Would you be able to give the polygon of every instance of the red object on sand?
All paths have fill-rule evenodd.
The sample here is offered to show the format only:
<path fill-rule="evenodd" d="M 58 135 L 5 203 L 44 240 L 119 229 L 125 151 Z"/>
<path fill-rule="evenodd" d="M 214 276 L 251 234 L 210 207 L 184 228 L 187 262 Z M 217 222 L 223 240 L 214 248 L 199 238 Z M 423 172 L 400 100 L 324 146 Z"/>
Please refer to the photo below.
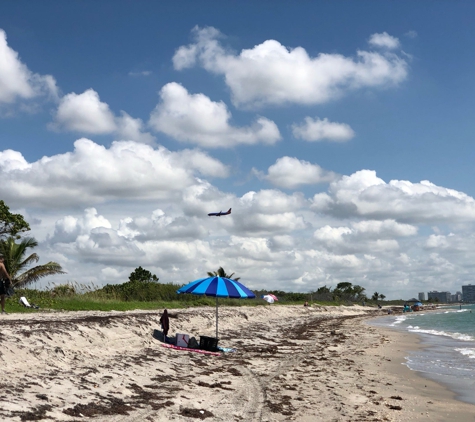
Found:
<path fill-rule="evenodd" d="M 185 351 L 198 353 L 210 355 L 219 356 L 222 354 L 218 352 L 214 352 L 198 349 L 194 349 L 186 347 L 182 347 L 169 344 L 161 344 L 162 347 L 171 348 L 171 349 Z"/>

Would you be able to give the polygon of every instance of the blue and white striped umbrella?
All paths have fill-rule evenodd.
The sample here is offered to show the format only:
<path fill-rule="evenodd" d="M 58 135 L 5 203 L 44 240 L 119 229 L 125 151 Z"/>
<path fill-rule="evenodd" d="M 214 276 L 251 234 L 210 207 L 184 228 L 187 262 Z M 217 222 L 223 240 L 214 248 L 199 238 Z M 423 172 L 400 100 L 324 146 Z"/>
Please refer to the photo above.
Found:
<path fill-rule="evenodd" d="M 242 299 L 247 298 L 256 298 L 255 294 L 242 284 L 237 281 L 227 278 L 215 276 L 196 280 L 184 286 L 177 291 L 178 294 L 187 293 L 197 295 L 216 297 L 216 338 L 218 338 L 218 297 L 225 297 Z"/>
<path fill-rule="evenodd" d="M 245 298 L 255 298 L 255 294 L 239 282 L 228 278 L 214 276 L 196 280 L 186 285 L 178 290 L 177 293 L 188 293 L 198 295 L 202 295 L 214 297 Z"/>

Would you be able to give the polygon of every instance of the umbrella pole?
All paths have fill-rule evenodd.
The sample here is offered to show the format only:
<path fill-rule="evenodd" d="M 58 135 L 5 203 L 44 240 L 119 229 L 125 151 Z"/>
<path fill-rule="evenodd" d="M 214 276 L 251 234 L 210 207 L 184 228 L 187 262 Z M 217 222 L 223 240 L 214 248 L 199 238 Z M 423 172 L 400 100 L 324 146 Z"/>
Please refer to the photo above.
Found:
<path fill-rule="evenodd" d="M 216 339 L 218 339 L 218 296 L 216 296 Z"/>

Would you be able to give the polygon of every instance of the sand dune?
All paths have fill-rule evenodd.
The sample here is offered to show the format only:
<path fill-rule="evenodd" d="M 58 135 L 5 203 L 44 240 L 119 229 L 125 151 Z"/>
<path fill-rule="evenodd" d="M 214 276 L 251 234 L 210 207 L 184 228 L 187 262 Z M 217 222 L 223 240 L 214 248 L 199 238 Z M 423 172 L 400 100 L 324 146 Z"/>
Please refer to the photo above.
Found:
<path fill-rule="evenodd" d="M 355 306 L 338 308 L 283 306 L 219 308 L 220 346 L 236 348 L 236 352 L 212 356 L 163 348 L 151 334 L 159 327 L 159 312 L 142 311 L 126 312 L 76 312 L 5 315 L 0 321 L 1 356 L 3 363 L 0 418 L 7 421 L 47 420 L 62 421 L 197 421 L 418 421 L 474 420 L 474 406 L 454 401 L 451 393 L 436 384 L 418 377 L 402 365 L 405 348 L 410 344 L 406 336 L 368 326 L 363 322 L 382 311 Z M 215 308 L 191 308 L 171 311 L 170 333 L 186 333 L 199 339 L 200 335 L 215 336 Z"/>

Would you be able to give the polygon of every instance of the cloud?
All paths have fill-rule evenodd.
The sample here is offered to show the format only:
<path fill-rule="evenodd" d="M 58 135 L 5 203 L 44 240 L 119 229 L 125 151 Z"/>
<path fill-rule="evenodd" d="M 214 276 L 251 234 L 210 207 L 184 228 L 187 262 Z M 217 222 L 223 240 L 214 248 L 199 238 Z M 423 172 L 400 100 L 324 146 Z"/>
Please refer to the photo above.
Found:
<path fill-rule="evenodd" d="M 276 163 L 269 167 L 267 175 L 261 176 L 266 180 L 276 186 L 288 189 L 292 189 L 304 185 L 312 185 L 322 183 L 326 183 L 334 181 L 338 176 L 336 173 L 322 169 L 319 165 L 310 163 L 306 161 L 291 157 L 285 156 L 276 160 Z"/>
<path fill-rule="evenodd" d="M 226 50 L 220 43 L 221 34 L 214 28 L 203 28 L 195 27 L 193 31 L 194 43 L 178 48 L 173 58 L 174 68 L 180 70 L 199 65 L 214 74 L 223 75 L 225 82 L 231 91 L 233 102 L 236 106 L 255 107 L 269 104 L 280 105 L 291 103 L 308 105 L 325 103 L 341 96 L 351 90 L 369 87 L 387 87 L 396 85 L 406 79 L 408 68 L 407 62 L 403 58 L 388 52 L 383 53 L 363 51 L 358 51 L 355 57 L 348 57 L 338 54 L 321 53 L 315 57 L 310 57 L 303 47 L 289 48 L 274 40 L 268 40 L 250 49 L 243 49 L 239 55 Z M 387 47 L 390 39 L 396 40 L 388 35 L 385 39 Z"/>
<path fill-rule="evenodd" d="M 413 38 L 411 39 L 417 38 L 418 34 L 415 30 L 410 30 L 408 31 L 404 34 L 404 35 L 409 38 Z"/>
<path fill-rule="evenodd" d="M 322 120 L 318 118 L 314 119 L 310 117 L 306 117 L 301 125 L 295 124 L 292 125 L 292 131 L 295 138 L 302 139 L 308 141 L 317 141 L 328 140 L 336 142 L 344 142 L 353 138 L 355 134 L 352 128 L 347 124 L 343 123 L 331 122 L 326 118 Z"/>
<path fill-rule="evenodd" d="M 136 77 L 145 76 L 149 76 L 154 72 L 147 70 L 143 71 L 133 71 L 129 72 L 129 76 Z"/>
<path fill-rule="evenodd" d="M 376 221 L 372 220 L 353 222 L 350 227 L 346 226 L 334 227 L 326 225 L 318 229 L 314 232 L 314 237 L 319 244 L 328 250 L 340 255 L 372 253 L 378 252 L 378 254 L 397 251 L 399 250 L 399 244 L 396 238 L 413 236 L 417 234 L 417 227 L 411 225 L 398 223 L 393 220 Z"/>
<path fill-rule="evenodd" d="M 138 118 L 133 118 L 122 110 L 120 118 L 116 119 L 116 126 L 117 134 L 120 140 L 130 140 L 147 144 L 154 144 L 156 139 L 154 136 L 149 133 L 144 131 L 144 125 L 142 120 Z"/>
<path fill-rule="evenodd" d="M 322 217 L 310 221 L 309 201 L 301 194 L 294 193 L 289 195 L 275 189 L 248 192 L 239 198 L 225 192 L 220 192 L 208 184 L 198 184 L 187 187 L 178 202 L 173 198 L 160 199 L 161 207 L 148 212 L 141 201 L 123 202 L 124 206 L 118 207 L 112 202 L 102 204 L 100 208 L 90 207 L 78 213 L 68 213 L 52 221 L 43 214 L 37 216 L 46 232 L 50 233 L 36 251 L 44 261 L 52 259 L 60 263 L 69 274 L 53 278 L 55 282 L 74 280 L 81 283 L 93 282 L 97 284 L 125 282 L 132 271 L 140 265 L 158 276 L 162 282 L 186 283 L 220 267 L 236 273 L 250 288 L 268 288 L 267 280 L 272 280 L 273 288 L 306 292 L 324 285 L 335 287 L 338 282 L 345 281 L 364 286 L 369 294 L 376 290 L 391 298 L 406 298 L 410 296 L 409 291 L 426 291 L 442 287 L 453 291 L 460 289 L 456 280 L 466 279 L 471 272 L 471 263 L 475 257 L 475 235 L 467 235 L 466 229 L 447 235 L 428 235 L 419 232 L 417 226 L 401 223 L 391 219 L 378 220 L 362 219 L 326 224 Z M 188 207 L 210 206 L 211 201 L 232 206 L 234 212 L 227 218 L 208 218 L 205 213 L 189 214 L 182 212 Z"/>
<path fill-rule="evenodd" d="M 390 219 L 412 223 L 420 223 L 443 222 L 450 223 L 472 221 L 475 217 L 475 199 L 461 192 L 446 188 L 437 186 L 427 180 L 419 183 L 412 183 L 408 181 L 393 180 L 388 183 L 377 177 L 375 171 L 361 170 L 349 176 L 344 176 L 331 184 L 328 193 L 321 193 L 314 196 L 312 209 L 342 218 L 353 217 L 362 217 L 374 219 Z"/>
<path fill-rule="evenodd" d="M 390 36 L 387 32 L 381 33 L 376 33 L 370 36 L 368 43 L 372 46 L 381 48 L 392 49 L 396 49 L 400 47 L 400 43 L 397 37 Z"/>
<path fill-rule="evenodd" d="M 55 117 L 55 127 L 61 129 L 90 134 L 105 134 L 115 132 L 116 126 L 114 116 L 106 103 L 100 101 L 98 93 L 92 89 L 88 89 L 82 94 L 71 93 L 64 96 L 60 101 Z"/>
<path fill-rule="evenodd" d="M 49 124 L 49 129 L 77 132 L 83 134 L 114 134 L 121 140 L 130 140 L 143 143 L 152 144 L 155 142 L 155 137 L 149 133 L 144 131 L 144 125 L 141 119 L 132 117 L 127 113 L 122 111 L 120 116 L 116 117 L 110 109 L 108 104 L 100 101 L 99 94 L 91 88 L 80 94 L 72 93 L 68 94 L 61 98 L 59 105 L 54 116 L 53 122 Z"/>
<path fill-rule="evenodd" d="M 74 143 L 74 151 L 42 158 L 36 162 L 28 163 L 20 152 L 9 150 L 0 152 L 0 176 L 3 181 L 0 193 L 2 198 L 15 206 L 27 205 L 54 208 L 73 206 L 84 204 L 89 205 L 114 200 L 125 199 L 130 200 L 134 199 L 167 198 L 171 200 L 181 197 L 183 190 L 191 186 L 203 183 L 196 176 L 224 177 L 228 176 L 228 169 L 220 162 L 201 151 L 193 150 L 186 150 L 179 152 L 172 152 L 162 147 L 157 148 L 131 141 L 116 141 L 109 148 L 99 145 L 90 140 L 83 138 Z"/>
<path fill-rule="evenodd" d="M 69 215 L 62 218 L 56 221 L 54 233 L 51 239 L 52 243 L 68 243 L 76 240 L 80 235 L 89 234 L 90 231 L 96 228 L 104 228 L 109 229 L 112 227 L 110 222 L 104 217 L 98 214 L 97 210 L 94 208 L 89 208 L 84 210 L 84 215 L 79 218 Z"/>
<path fill-rule="evenodd" d="M 176 83 L 169 83 L 163 87 L 160 93 L 161 101 L 152 113 L 149 123 L 155 130 L 162 132 L 177 140 L 192 143 L 209 148 L 227 148 L 242 144 L 250 145 L 260 143 L 272 145 L 281 139 L 279 131 L 275 123 L 263 117 L 258 117 L 253 125 L 248 127 L 234 127 L 229 124 L 231 115 L 226 106 L 223 102 L 213 102 L 206 96 L 202 94 L 191 94 L 182 86 Z"/>
<path fill-rule="evenodd" d="M 0 103 L 11 104 L 20 100 L 29 100 L 41 96 L 49 97 L 51 99 L 56 99 L 58 94 L 55 79 L 50 75 L 41 75 L 31 72 L 20 60 L 17 52 L 16 52 L 8 46 L 6 33 L 0 29 Z"/>
<path fill-rule="evenodd" d="M 248 211 L 252 214 L 258 213 L 267 214 L 278 214 L 284 212 L 293 212 L 307 205 L 307 201 L 301 193 L 294 193 L 290 195 L 275 189 L 265 189 L 258 192 L 252 191 L 246 193 L 240 198 L 239 202 L 247 213 Z"/>

